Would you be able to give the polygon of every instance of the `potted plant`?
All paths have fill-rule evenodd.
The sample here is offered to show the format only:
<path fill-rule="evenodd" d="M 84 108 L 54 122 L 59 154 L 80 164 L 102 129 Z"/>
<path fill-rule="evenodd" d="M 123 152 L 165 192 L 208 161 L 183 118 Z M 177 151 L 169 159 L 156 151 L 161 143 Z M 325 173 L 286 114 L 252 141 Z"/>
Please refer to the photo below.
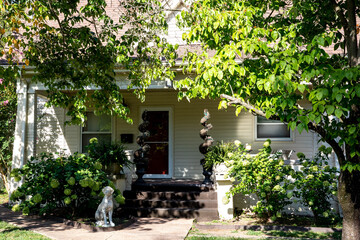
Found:
<path fill-rule="evenodd" d="M 133 162 L 129 161 L 125 153 L 123 144 L 119 142 L 110 142 L 112 143 L 104 142 L 99 142 L 96 138 L 92 138 L 87 148 L 89 157 L 101 163 L 105 172 L 110 175 L 118 175 L 123 172 L 124 167 L 130 167 Z"/>

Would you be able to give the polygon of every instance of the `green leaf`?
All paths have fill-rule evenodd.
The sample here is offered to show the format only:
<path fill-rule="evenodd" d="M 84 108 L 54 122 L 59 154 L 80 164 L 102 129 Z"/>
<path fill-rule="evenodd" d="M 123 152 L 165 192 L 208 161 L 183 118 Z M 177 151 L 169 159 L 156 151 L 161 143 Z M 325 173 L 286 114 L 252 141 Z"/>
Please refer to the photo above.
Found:
<path fill-rule="evenodd" d="M 217 78 L 220 80 L 224 79 L 223 78 L 223 72 L 221 70 L 217 72 Z"/>
<path fill-rule="evenodd" d="M 360 97 L 360 87 L 358 84 L 355 88 L 356 95 L 359 97 Z"/>
<path fill-rule="evenodd" d="M 356 127 L 354 126 L 349 129 L 349 133 L 351 134 L 355 133 L 356 129 Z"/>
<path fill-rule="evenodd" d="M 326 111 L 328 115 L 332 115 L 335 109 L 335 107 L 331 105 L 327 105 L 326 107 Z"/>
<path fill-rule="evenodd" d="M 341 101 L 343 96 L 341 95 L 343 94 L 338 93 L 337 95 L 336 93 L 336 98 L 337 102 L 340 102 Z"/>
<path fill-rule="evenodd" d="M 316 97 L 318 100 L 322 100 L 323 96 L 323 91 L 319 91 L 316 93 Z"/>
<path fill-rule="evenodd" d="M 298 89 L 302 94 L 305 90 L 306 86 L 301 84 L 298 85 Z"/>
<path fill-rule="evenodd" d="M 343 111 L 340 109 L 336 109 L 335 112 L 335 116 L 340 119 L 343 114 Z"/>
<path fill-rule="evenodd" d="M 298 132 L 301 134 L 301 132 L 302 132 L 304 128 L 304 124 L 303 123 L 299 123 L 301 124 L 297 125 Z"/>
<path fill-rule="evenodd" d="M 234 75 L 235 67 L 234 65 L 230 65 L 229 67 L 229 71 L 231 75 Z"/>

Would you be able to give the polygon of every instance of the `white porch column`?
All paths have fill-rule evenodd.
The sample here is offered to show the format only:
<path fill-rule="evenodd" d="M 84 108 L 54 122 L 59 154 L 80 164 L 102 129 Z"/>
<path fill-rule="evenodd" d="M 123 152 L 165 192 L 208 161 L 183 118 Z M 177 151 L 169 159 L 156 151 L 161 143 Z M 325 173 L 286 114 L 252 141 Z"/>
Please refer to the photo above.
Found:
<path fill-rule="evenodd" d="M 36 101 L 35 92 L 28 93 L 28 87 L 27 83 L 19 79 L 17 83 L 17 109 L 16 122 L 14 136 L 14 142 L 12 164 L 12 169 L 17 168 L 22 168 L 28 159 L 35 154 L 35 129 L 36 105 Z M 11 177 L 10 182 L 10 193 L 16 189 L 22 182 L 16 182 Z"/>

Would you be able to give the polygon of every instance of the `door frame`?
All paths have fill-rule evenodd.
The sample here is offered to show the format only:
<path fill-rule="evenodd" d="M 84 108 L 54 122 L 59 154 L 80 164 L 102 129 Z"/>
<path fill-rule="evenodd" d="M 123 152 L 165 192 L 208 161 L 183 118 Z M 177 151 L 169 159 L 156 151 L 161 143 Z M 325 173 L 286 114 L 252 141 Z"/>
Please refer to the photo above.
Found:
<path fill-rule="evenodd" d="M 140 125 L 143 121 L 141 117 L 144 110 L 153 111 L 168 111 L 169 115 L 169 120 L 168 118 L 169 124 L 169 128 L 168 145 L 169 149 L 168 154 L 168 174 L 146 174 L 142 177 L 147 178 L 172 178 L 173 176 L 174 156 L 174 132 L 173 107 L 167 106 L 156 107 L 150 106 L 142 106 L 140 107 L 139 116 L 139 123 Z"/>

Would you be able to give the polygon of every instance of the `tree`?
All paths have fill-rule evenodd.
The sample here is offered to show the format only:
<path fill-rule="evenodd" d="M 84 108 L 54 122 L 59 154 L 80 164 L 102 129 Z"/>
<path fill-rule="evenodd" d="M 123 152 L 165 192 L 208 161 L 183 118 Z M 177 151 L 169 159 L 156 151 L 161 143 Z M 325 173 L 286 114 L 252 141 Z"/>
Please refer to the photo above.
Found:
<path fill-rule="evenodd" d="M 358 38 L 359 29 L 356 23 L 360 13 L 360 5 L 358 0 L 334 0 L 326 1 L 304 0 L 300 1 L 270 0 L 265 1 L 245 0 L 199 0 L 192 3 L 189 9 L 181 13 L 180 26 L 187 28 L 187 33 L 182 37 L 189 43 L 201 43 L 201 51 L 197 53 L 189 52 L 184 60 L 187 64 L 183 67 L 186 71 L 196 73 L 196 77 L 186 79 L 176 82 L 176 88 L 185 89 L 179 96 L 189 98 L 202 97 L 223 98 L 219 106 L 236 105 L 236 114 L 243 110 L 247 110 L 257 115 L 286 122 L 292 130 L 297 129 L 300 133 L 304 130 L 317 132 L 333 149 L 342 168 L 339 178 L 338 197 L 343 210 L 343 239 L 360 239 L 360 152 L 359 148 L 360 138 L 360 73 L 359 69 L 360 53 Z M 304 107 L 302 103 L 311 103 L 309 108 Z"/>
<path fill-rule="evenodd" d="M 167 26 L 164 11 L 159 1 L 125 0 L 114 1 L 98 0 L 93 1 L 77 0 L 73 1 L 21 0 L 14 1 L 2 0 L 0 3 L 6 28 L 11 30 L 9 34 L 4 34 L 4 43 L 1 47 L 1 56 L 6 58 L 16 72 L 14 65 L 18 62 L 35 67 L 36 74 L 31 81 L 42 83 L 47 89 L 48 105 L 66 108 L 72 123 L 83 123 L 86 118 L 86 111 L 90 107 L 95 109 L 95 114 L 107 114 L 119 116 L 129 122 L 133 121 L 128 117 L 129 110 L 123 103 L 123 99 L 116 81 L 116 68 L 121 68 L 128 71 L 129 89 L 135 88 L 134 92 L 140 99 L 144 101 L 144 91 L 150 84 L 152 80 L 171 78 L 175 74 L 168 69 L 176 57 L 175 47 L 167 43 L 165 38 L 160 38 L 159 34 L 166 32 Z M 19 50 L 20 60 L 15 57 L 15 50 Z M 95 90 L 89 91 L 85 89 L 90 86 Z M 163 60 L 167 60 L 167 64 L 163 64 Z M 1 31 L 6 31 L 4 26 Z"/>
<path fill-rule="evenodd" d="M 45 0 L 0 0 L 0 80 L 0 119 L 1 123 L 0 132 L 0 159 L 1 175 L 5 182 L 11 169 L 10 163 L 11 159 L 16 105 L 15 83 L 26 66 L 32 66 L 37 73 L 30 81 L 41 83 L 48 88 L 48 106 L 65 107 L 71 123 L 83 123 L 86 119 L 86 111 L 90 108 L 94 109 L 96 114 L 106 114 L 118 116 L 131 123 L 132 119 L 128 118 L 129 110 L 124 104 L 119 85 L 117 84 L 115 69 L 120 68 L 128 71 L 127 79 L 129 83 L 128 88 L 135 88 L 134 92 L 143 102 L 145 89 L 149 86 L 152 80 L 171 78 L 175 75 L 169 69 L 176 57 L 175 46 L 168 44 L 164 38 L 160 38 L 159 34 L 166 33 L 167 27 L 164 10 L 159 1 L 125 0 L 112 1 L 100 0 L 51 1 Z M 89 91 L 85 90 L 90 86 L 95 90 Z M 1 101 L 9 101 L 6 105 Z M 168 60 L 166 65 L 163 60 Z"/>

